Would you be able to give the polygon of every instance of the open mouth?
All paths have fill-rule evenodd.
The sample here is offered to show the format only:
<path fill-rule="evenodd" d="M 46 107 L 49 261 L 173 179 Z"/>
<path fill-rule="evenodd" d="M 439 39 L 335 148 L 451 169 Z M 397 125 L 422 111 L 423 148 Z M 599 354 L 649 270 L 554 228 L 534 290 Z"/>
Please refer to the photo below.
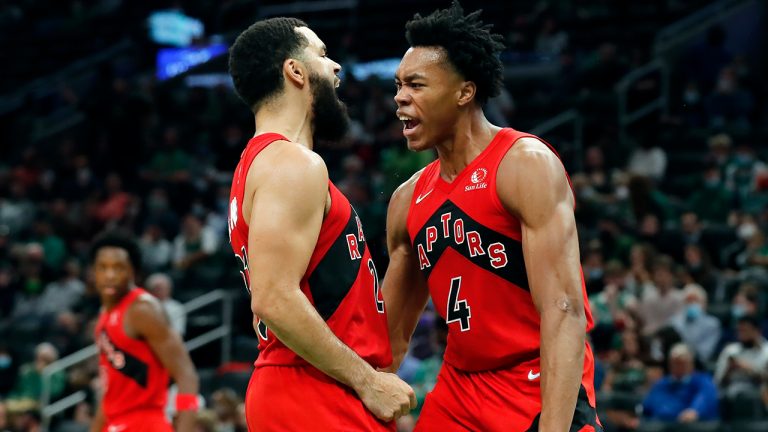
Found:
<path fill-rule="evenodd" d="M 406 135 L 413 131 L 420 124 L 420 120 L 409 117 L 410 116 L 398 115 L 399 120 L 403 122 L 404 128 L 403 130 Z"/>

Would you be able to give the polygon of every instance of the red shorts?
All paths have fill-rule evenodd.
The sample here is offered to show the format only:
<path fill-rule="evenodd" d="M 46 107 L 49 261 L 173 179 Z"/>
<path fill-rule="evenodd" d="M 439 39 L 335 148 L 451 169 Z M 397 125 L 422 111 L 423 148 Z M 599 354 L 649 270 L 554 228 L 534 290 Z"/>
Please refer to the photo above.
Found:
<path fill-rule="evenodd" d="M 102 432 L 173 432 L 172 427 L 161 410 L 140 410 L 138 411 L 132 411 L 122 415 L 109 417 L 106 421 Z"/>
<path fill-rule="evenodd" d="M 353 431 L 392 432 L 396 430 L 394 422 L 385 423 L 378 420 L 363 404 L 354 391 L 338 382 L 311 366 L 263 366 L 255 369 L 247 389 L 245 407 L 248 430 L 252 432 L 279 431 L 283 432 L 328 431 Z"/>
<path fill-rule="evenodd" d="M 414 432 L 459 432 L 472 431 L 495 432 L 513 432 L 538 431 L 538 419 L 541 409 L 541 400 L 539 372 L 539 358 L 534 361 L 524 363 L 509 369 L 475 372 L 464 372 L 444 363 L 432 392 L 427 395 L 419 418 Z M 585 432 L 602 431 L 595 411 L 592 358 L 590 354 L 585 364 L 585 370 L 574 416 L 573 425 L 577 427 L 571 429 Z"/>

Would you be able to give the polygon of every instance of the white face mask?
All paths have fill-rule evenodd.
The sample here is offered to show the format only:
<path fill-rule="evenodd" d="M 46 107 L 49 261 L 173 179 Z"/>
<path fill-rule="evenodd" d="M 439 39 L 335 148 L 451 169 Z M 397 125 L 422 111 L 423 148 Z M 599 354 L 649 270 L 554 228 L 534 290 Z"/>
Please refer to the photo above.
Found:
<path fill-rule="evenodd" d="M 757 226 L 752 223 L 741 223 L 737 229 L 737 234 L 739 238 L 743 240 L 747 240 L 751 238 L 757 231 Z"/>

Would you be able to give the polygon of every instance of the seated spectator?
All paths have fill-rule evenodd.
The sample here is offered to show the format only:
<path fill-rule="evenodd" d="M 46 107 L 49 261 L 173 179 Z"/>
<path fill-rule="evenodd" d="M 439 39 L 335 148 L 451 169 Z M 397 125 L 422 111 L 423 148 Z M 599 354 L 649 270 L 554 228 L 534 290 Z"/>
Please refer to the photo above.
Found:
<path fill-rule="evenodd" d="M 642 322 L 642 334 L 647 336 L 655 333 L 670 322 L 671 318 L 683 310 L 684 305 L 682 292 L 675 286 L 673 269 L 674 263 L 670 257 L 662 256 L 656 259 L 653 269 L 653 282 L 649 281 L 642 285 L 643 290 L 638 310 L 638 314 Z"/>
<path fill-rule="evenodd" d="M 694 284 L 689 284 L 683 290 L 685 309 L 672 318 L 671 325 L 681 336 L 684 343 L 691 347 L 699 360 L 706 362 L 712 359 L 722 332 L 720 320 L 707 313 L 707 295 L 701 286 Z"/>
<path fill-rule="evenodd" d="M 41 312 L 54 315 L 70 310 L 85 292 L 85 285 L 81 279 L 81 268 L 79 262 L 75 259 L 69 259 L 65 264 L 60 278 L 46 286 L 40 298 Z"/>
<path fill-rule="evenodd" d="M 153 223 L 147 226 L 139 242 L 141 248 L 143 260 L 143 267 L 145 271 L 152 272 L 163 271 L 169 269 L 173 253 L 173 247 L 170 241 L 165 238 L 162 228 L 159 224 Z"/>
<path fill-rule="evenodd" d="M 617 322 L 623 322 L 629 319 L 628 311 L 633 311 L 637 305 L 637 298 L 625 289 L 626 279 L 626 270 L 620 261 L 614 261 L 607 262 L 605 269 L 605 274 L 604 276 L 605 286 L 602 291 L 589 297 L 589 301 L 596 324 L 605 324 L 612 325 Z"/>
<path fill-rule="evenodd" d="M 624 392 L 636 394 L 640 394 L 646 383 L 647 376 L 646 369 L 643 359 L 648 356 L 648 348 L 644 341 L 635 330 L 626 329 L 621 334 L 621 347 L 618 357 L 612 363 L 603 384 L 603 389 L 607 391 L 620 392 Z"/>
<path fill-rule="evenodd" d="M 183 273 L 186 278 L 192 282 L 201 278 L 210 279 L 210 274 L 219 269 L 214 269 L 207 265 L 218 249 L 218 237 L 214 231 L 205 225 L 200 217 L 190 212 L 183 221 L 181 232 L 174 241 L 174 266 Z"/>
<path fill-rule="evenodd" d="M 667 156 L 664 150 L 656 145 L 655 141 L 649 140 L 642 140 L 639 146 L 635 148 L 630 156 L 629 162 L 626 170 L 632 175 L 644 176 L 659 182 L 663 179 L 667 165 Z"/>
<path fill-rule="evenodd" d="M 42 371 L 49 365 L 58 359 L 58 352 L 52 344 L 44 342 L 36 346 L 34 362 L 25 364 L 20 368 L 19 375 L 17 379 L 16 385 L 9 395 L 9 399 L 24 399 L 39 400 L 42 394 Z M 59 371 L 51 376 L 50 389 L 50 394 L 51 400 L 54 400 L 63 393 L 67 380 L 67 376 L 63 371 Z"/>
<path fill-rule="evenodd" d="M 768 366 L 768 341 L 761 335 L 758 318 L 754 315 L 747 315 L 738 319 L 737 326 L 737 341 L 726 346 L 718 358 L 715 374 L 716 381 L 723 395 L 729 398 L 733 398 L 743 394 L 756 394 L 759 390 L 763 374 Z"/>
<path fill-rule="evenodd" d="M 683 423 L 714 420 L 719 418 L 717 390 L 710 375 L 695 371 L 693 354 L 685 344 L 677 344 L 671 350 L 669 356 L 669 374 L 660 380 L 653 386 L 643 402 L 643 417 L 647 419 L 673 422 L 677 421 Z"/>
<path fill-rule="evenodd" d="M 693 192 L 687 202 L 689 209 L 703 221 L 719 224 L 724 224 L 727 220 L 732 201 L 732 196 L 722 180 L 720 168 L 717 165 L 713 164 L 704 171 L 703 178 L 703 187 Z"/>
<path fill-rule="evenodd" d="M 160 300 L 162 306 L 170 322 L 173 329 L 183 336 L 186 329 L 186 313 L 182 304 L 176 300 L 172 298 L 173 282 L 169 276 L 163 273 L 155 273 L 148 277 L 145 284 L 147 290 Z"/>

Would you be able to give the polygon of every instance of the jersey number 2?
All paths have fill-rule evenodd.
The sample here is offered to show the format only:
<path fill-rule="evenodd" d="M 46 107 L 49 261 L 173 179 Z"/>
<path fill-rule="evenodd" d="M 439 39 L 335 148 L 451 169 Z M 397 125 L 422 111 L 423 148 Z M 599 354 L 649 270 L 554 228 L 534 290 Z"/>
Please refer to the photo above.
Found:
<path fill-rule="evenodd" d="M 446 317 L 446 323 L 448 324 L 459 321 L 462 332 L 470 330 L 471 309 L 466 300 L 459 300 L 459 296 L 461 283 L 461 275 L 452 279 L 449 292 Z"/>
<path fill-rule="evenodd" d="M 369 258 L 367 263 L 369 271 L 373 277 L 374 287 L 374 298 L 378 314 L 379 313 L 385 313 L 384 301 L 380 299 L 380 287 L 378 275 L 373 260 Z"/>

